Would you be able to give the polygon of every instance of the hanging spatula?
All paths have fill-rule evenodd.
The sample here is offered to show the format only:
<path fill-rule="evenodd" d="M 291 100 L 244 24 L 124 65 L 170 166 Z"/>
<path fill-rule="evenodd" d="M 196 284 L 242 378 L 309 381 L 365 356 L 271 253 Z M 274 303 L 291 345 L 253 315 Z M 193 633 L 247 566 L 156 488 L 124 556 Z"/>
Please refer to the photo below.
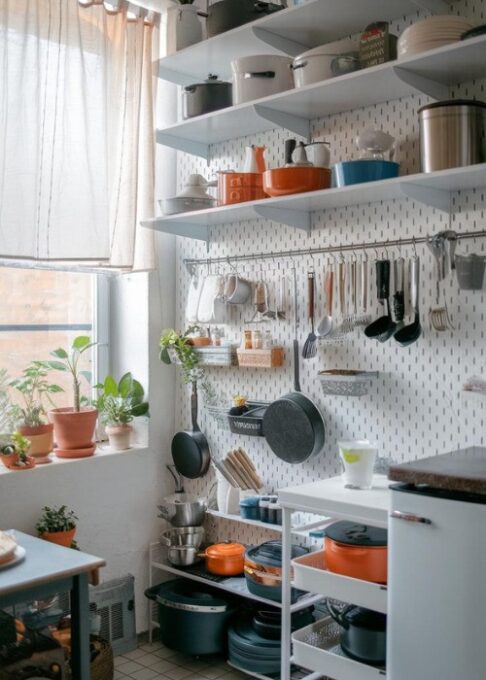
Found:
<path fill-rule="evenodd" d="M 315 272 L 311 270 L 308 274 L 307 284 L 308 286 L 308 315 L 311 325 L 311 329 L 303 347 L 302 355 L 304 359 L 310 359 L 315 357 L 317 353 L 317 337 L 315 333 L 314 322 L 314 301 L 315 279 Z"/>

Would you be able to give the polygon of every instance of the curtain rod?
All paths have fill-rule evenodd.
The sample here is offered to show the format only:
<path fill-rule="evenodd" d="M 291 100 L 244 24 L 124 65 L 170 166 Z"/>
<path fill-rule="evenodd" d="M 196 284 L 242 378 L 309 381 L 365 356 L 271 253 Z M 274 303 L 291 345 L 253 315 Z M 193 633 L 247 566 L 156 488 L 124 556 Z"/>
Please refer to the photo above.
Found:
<path fill-rule="evenodd" d="M 276 251 L 259 254 L 237 255 L 224 257 L 206 258 L 190 258 L 182 260 L 188 268 L 199 265 L 208 265 L 249 261 L 265 260 L 286 257 L 310 256 L 331 253 L 339 253 L 362 250 L 375 250 L 406 246 L 412 246 L 427 243 L 428 237 L 411 238 L 370 242 L 357 244 L 347 244 L 317 248 L 289 250 L 287 251 Z M 460 240 L 486 237 L 486 230 L 480 230 L 476 231 L 470 231 L 461 233 L 457 233 L 457 239 Z"/>

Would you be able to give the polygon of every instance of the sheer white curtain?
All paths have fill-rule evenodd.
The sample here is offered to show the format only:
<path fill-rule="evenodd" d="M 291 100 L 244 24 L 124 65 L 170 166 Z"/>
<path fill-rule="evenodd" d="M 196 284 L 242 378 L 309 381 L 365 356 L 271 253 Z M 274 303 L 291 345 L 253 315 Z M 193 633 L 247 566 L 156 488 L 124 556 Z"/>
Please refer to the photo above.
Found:
<path fill-rule="evenodd" d="M 132 270 L 146 270 L 154 267 L 153 234 L 139 226 L 140 220 L 154 213 L 154 79 L 152 73 L 152 44 L 157 45 L 156 29 L 141 17 L 135 18 L 124 9 L 114 14 L 106 12 L 103 5 L 81 7 L 76 0 L 0 0 L 0 260 L 57 261 Z"/>

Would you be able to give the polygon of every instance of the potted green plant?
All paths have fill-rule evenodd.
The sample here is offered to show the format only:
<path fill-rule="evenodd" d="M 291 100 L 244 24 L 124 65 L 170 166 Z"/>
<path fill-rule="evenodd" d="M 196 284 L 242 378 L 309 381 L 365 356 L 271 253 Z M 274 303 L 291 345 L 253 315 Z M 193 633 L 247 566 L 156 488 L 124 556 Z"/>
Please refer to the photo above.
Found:
<path fill-rule="evenodd" d="M 43 512 L 39 520 L 36 525 L 36 529 L 40 538 L 48 541 L 68 548 L 72 545 L 76 531 L 76 523 L 78 518 L 72 510 L 68 509 L 65 504 L 57 508 L 46 506 L 43 508 Z"/>
<path fill-rule="evenodd" d="M 191 343 L 190 336 L 199 328 L 196 326 L 190 326 L 183 334 L 179 333 L 173 329 L 165 329 L 162 333 L 160 340 L 160 359 L 164 364 L 178 363 L 181 367 L 183 379 L 185 383 L 189 383 L 200 380 L 204 375 L 204 371 L 198 367 L 199 358 Z"/>
<path fill-rule="evenodd" d="M 109 438 L 110 446 L 117 451 L 129 449 L 133 428 L 131 423 L 135 417 L 148 415 L 149 405 L 144 399 L 144 390 L 140 382 L 134 379 L 131 373 L 127 373 L 117 382 L 113 376 L 109 375 L 105 378 L 104 383 L 97 385 L 98 395 L 95 404 L 105 425 L 105 430 Z"/>
<path fill-rule="evenodd" d="M 72 407 L 56 408 L 49 411 L 49 418 L 54 425 L 54 436 L 56 444 L 55 453 L 59 458 L 79 458 L 93 455 L 95 448 L 94 435 L 98 412 L 92 405 L 82 405 L 81 388 L 81 377 L 84 377 L 89 384 L 92 376 L 88 371 L 80 370 L 79 363 L 84 353 L 94 346 L 88 336 L 77 336 L 69 349 L 59 348 L 50 353 L 55 358 L 46 362 L 49 368 L 70 374 L 72 379 L 74 400 Z"/>
<path fill-rule="evenodd" d="M 19 432 L 16 432 L 11 435 L 10 442 L 2 447 L 1 451 L 2 455 L 2 461 L 10 470 L 24 470 L 31 469 L 37 464 L 34 457 L 27 455 L 30 447 L 30 441 Z"/>
<path fill-rule="evenodd" d="M 12 409 L 12 415 L 17 425 L 17 430 L 30 441 L 30 449 L 29 454 L 35 458 L 37 463 L 50 463 L 49 455 L 53 448 L 53 424 L 46 421 L 46 401 L 52 407 L 54 403 L 49 395 L 64 391 L 59 385 L 52 384 L 47 380 L 48 374 L 48 368 L 45 362 L 39 361 L 32 361 L 24 370 L 21 377 L 10 380 L 8 384 L 20 393 L 22 400 L 22 404 L 13 404 Z"/>

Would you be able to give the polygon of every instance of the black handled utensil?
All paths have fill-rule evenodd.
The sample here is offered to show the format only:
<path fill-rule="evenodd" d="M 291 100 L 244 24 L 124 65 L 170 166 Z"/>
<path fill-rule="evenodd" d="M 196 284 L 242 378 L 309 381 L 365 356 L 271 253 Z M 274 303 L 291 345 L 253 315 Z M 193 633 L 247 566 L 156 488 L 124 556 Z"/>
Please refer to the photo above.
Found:
<path fill-rule="evenodd" d="M 315 357 L 317 353 L 317 337 L 315 333 L 314 318 L 314 312 L 315 274 L 312 270 L 308 274 L 308 317 L 311 324 L 311 328 L 303 348 L 302 355 L 304 359 L 310 359 Z"/>
<path fill-rule="evenodd" d="M 367 326 L 364 331 L 367 337 L 376 339 L 380 342 L 385 342 L 392 336 L 396 328 L 396 325 L 391 315 L 389 295 L 390 296 L 390 260 L 378 260 L 376 263 L 376 271 L 378 298 L 381 304 L 385 303 L 385 314 Z"/>
<path fill-rule="evenodd" d="M 403 327 L 395 333 L 394 338 L 401 346 L 405 347 L 417 341 L 422 332 L 420 320 L 419 303 L 420 264 L 420 259 L 416 256 L 411 260 L 411 297 L 412 307 L 414 314 L 414 319 L 412 323 Z"/>

